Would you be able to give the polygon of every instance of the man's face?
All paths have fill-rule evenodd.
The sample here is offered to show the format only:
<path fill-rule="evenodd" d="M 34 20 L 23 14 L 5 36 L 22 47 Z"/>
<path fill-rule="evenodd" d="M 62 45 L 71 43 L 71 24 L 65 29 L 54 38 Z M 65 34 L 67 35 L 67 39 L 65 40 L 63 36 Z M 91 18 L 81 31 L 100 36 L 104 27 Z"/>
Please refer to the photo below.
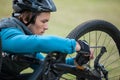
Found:
<path fill-rule="evenodd" d="M 29 26 L 27 27 L 31 30 L 29 31 L 33 31 L 31 32 L 38 35 L 41 35 L 45 33 L 45 30 L 48 30 L 48 22 L 50 18 L 50 12 L 43 12 L 41 13 L 37 16 L 34 24 L 27 25 Z"/>

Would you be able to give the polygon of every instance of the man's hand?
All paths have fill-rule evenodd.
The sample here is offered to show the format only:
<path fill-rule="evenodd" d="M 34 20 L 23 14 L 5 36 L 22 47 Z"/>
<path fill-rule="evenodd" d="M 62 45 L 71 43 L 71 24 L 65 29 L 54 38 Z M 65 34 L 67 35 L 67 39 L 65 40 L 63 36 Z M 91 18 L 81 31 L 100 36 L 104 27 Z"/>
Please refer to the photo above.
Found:
<path fill-rule="evenodd" d="M 88 63 L 88 61 L 89 61 L 91 56 L 93 57 L 93 54 L 91 55 L 90 48 L 87 42 L 85 41 L 83 41 L 79 40 L 78 42 L 81 47 L 80 51 L 77 51 L 77 54 L 75 60 L 76 63 L 81 66 L 82 65 Z"/>

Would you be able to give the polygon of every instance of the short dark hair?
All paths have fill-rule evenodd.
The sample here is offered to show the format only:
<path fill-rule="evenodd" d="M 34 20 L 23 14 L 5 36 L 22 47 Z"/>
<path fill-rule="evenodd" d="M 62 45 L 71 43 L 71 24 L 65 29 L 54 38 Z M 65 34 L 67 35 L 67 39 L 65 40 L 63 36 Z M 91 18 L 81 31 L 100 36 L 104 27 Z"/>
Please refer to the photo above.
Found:
<path fill-rule="evenodd" d="M 42 12 L 33 12 L 26 10 L 22 12 L 21 12 L 19 16 L 17 16 L 18 19 L 26 25 L 31 24 L 29 23 L 34 23 L 37 15 L 38 15 Z M 28 23 L 23 22 L 26 21 Z"/>

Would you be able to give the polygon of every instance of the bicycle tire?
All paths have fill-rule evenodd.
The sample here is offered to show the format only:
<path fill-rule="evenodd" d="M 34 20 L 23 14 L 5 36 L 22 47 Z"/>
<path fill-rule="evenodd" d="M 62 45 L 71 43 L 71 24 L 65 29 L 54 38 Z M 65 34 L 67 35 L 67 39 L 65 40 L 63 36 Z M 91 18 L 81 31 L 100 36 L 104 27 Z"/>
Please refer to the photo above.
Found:
<path fill-rule="evenodd" d="M 89 44 L 91 46 L 103 46 L 107 47 L 107 51 L 108 50 L 101 59 L 101 61 L 99 62 L 103 63 L 104 63 L 104 64 L 107 69 L 109 73 L 108 76 L 109 80 L 119 80 L 120 78 L 120 41 L 119 43 L 120 39 L 120 33 L 118 29 L 115 27 L 117 26 L 115 26 L 109 22 L 102 20 L 92 20 L 85 22 L 79 25 L 73 30 L 68 34 L 67 38 L 75 39 L 76 40 L 81 39 L 86 40 Z M 99 53 L 98 54 L 99 50 L 97 49 L 95 50 L 94 48 L 94 54 L 95 58 Z M 99 38 L 100 37 L 103 36 L 100 43 L 96 42 L 99 40 L 97 39 Z M 93 66 L 93 65 L 92 61 L 89 63 L 92 68 Z M 116 53 L 112 54 L 114 52 L 109 52 L 112 51 L 115 49 L 116 51 Z M 103 39 L 105 42 L 105 39 L 107 40 L 107 42 L 103 44 Z M 93 32 L 99 34 L 99 35 L 99 37 L 98 36 L 95 34 L 93 34 Z M 92 34 L 97 37 L 94 37 L 90 35 Z M 68 55 L 68 56 L 72 57 L 70 56 L 76 56 L 74 55 Z M 92 37 L 93 37 L 92 39 L 93 39 L 91 42 L 91 36 Z M 70 80 L 76 80 L 74 79 L 67 79 Z M 95 40 L 96 38 L 97 40 L 96 41 L 92 41 Z M 115 46 L 111 48 L 110 48 L 111 46 Z M 110 38 L 108 39 L 106 39 L 107 38 L 105 37 Z M 86 37 L 83 36 L 88 36 Z M 101 79 L 104 80 L 106 79 Z M 111 41 L 112 39 L 112 43 Z M 103 58 L 105 59 L 102 59 Z M 115 58 L 117 59 L 114 59 Z M 112 66 L 114 67 L 111 67 Z"/>

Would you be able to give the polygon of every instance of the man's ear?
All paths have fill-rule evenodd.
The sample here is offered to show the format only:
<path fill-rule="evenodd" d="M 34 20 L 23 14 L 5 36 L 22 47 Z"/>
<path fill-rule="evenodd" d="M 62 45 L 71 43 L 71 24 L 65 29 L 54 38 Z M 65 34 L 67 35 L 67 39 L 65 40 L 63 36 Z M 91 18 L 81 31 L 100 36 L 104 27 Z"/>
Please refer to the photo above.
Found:
<path fill-rule="evenodd" d="M 24 18 L 23 17 L 23 22 L 26 24 L 29 22 Z"/>

